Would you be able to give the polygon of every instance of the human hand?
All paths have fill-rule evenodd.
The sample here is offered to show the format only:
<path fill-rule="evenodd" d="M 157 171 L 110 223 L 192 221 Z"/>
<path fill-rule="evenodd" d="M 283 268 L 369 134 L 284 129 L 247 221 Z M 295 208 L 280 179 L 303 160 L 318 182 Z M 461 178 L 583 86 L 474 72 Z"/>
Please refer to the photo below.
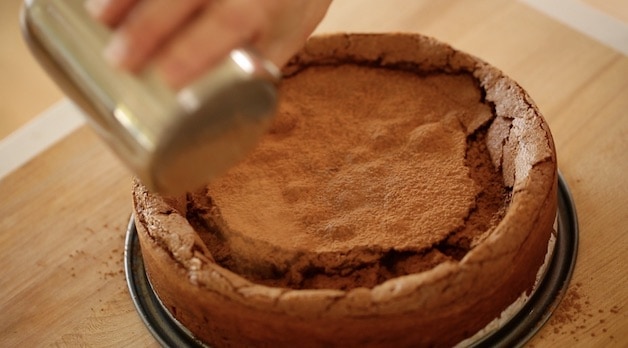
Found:
<path fill-rule="evenodd" d="M 134 72 L 139 72 L 149 63 L 154 63 L 157 70 L 169 85 L 175 89 L 182 88 L 227 56 L 232 49 L 245 46 L 252 46 L 277 66 L 283 66 L 295 52 L 299 50 L 325 14 L 331 0 L 123 0 L 86 0 L 86 8 L 91 15 L 114 30 L 114 36 L 105 51 L 105 58 L 116 66 Z"/>

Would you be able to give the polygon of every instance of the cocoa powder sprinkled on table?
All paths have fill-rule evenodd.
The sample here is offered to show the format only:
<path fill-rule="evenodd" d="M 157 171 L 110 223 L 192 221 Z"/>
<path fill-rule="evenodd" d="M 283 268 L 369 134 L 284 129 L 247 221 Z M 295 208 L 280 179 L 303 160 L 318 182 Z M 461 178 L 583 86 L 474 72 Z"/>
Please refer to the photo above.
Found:
<path fill-rule="evenodd" d="M 603 318 L 594 321 L 590 319 L 595 317 L 595 316 L 606 312 L 604 308 L 595 309 L 587 295 L 583 293 L 582 284 L 579 282 L 571 285 L 548 323 L 554 334 L 568 334 L 576 341 L 586 333 L 591 337 L 599 337 L 609 332 L 607 328 L 603 326 L 608 322 Z M 607 310 L 613 314 L 618 314 L 620 308 L 617 304 Z M 614 336 L 609 334 L 608 339 L 614 340 Z"/>
<path fill-rule="evenodd" d="M 553 326 L 554 333 L 559 334 L 568 333 L 572 335 L 576 333 L 577 330 L 586 328 L 586 324 L 590 310 L 588 298 L 581 293 L 581 283 L 574 283 L 568 290 L 557 309 L 550 320 L 549 325 Z"/>

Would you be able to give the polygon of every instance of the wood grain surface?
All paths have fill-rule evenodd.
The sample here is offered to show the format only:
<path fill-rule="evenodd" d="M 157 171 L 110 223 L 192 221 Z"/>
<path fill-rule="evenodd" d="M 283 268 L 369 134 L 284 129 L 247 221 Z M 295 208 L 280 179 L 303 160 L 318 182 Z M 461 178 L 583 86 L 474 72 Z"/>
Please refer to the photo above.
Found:
<path fill-rule="evenodd" d="M 556 142 L 560 168 L 572 192 L 578 213 L 580 229 L 580 245 L 575 272 L 564 298 L 549 321 L 529 343 L 529 347 L 628 347 L 628 256 L 628 110 L 628 58 L 518 2 L 497 0 L 467 1 L 414 1 L 336 0 L 318 32 L 418 32 L 432 36 L 479 57 L 504 70 L 528 91 L 548 120 Z M 130 174 L 88 128 L 82 128 L 0 181 L 0 270 L 0 347 L 68 346 L 158 346 L 134 310 L 126 286 L 123 271 L 123 240 L 131 211 L 130 192 Z"/>

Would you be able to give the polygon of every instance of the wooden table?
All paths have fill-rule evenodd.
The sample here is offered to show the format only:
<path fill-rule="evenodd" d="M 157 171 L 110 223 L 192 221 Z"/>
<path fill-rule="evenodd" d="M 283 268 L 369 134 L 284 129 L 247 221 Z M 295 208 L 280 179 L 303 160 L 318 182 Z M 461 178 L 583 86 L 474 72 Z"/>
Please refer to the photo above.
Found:
<path fill-rule="evenodd" d="M 560 167 L 576 202 L 580 227 L 580 248 L 575 272 L 565 297 L 553 316 L 528 345 L 536 347 L 579 346 L 628 347 L 628 179 L 628 56 L 562 24 L 522 2 L 493 0 L 475 1 L 394 1 L 336 0 L 318 32 L 353 31 L 410 31 L 431 35 L 484 59 L 503 70 L 529 91 L 548 120 L 556 142 Z M 0 347 L 65 346 L 157 346 L 136 312 L 127 291 L 123 269 L 123 242 L 131 211 L 130 192 L 130 174 L 88 128 L 80 127 L 0 180 L 0 270 Z M 57 113 L 78 113 L 73 108 L 57 108 Z"/>

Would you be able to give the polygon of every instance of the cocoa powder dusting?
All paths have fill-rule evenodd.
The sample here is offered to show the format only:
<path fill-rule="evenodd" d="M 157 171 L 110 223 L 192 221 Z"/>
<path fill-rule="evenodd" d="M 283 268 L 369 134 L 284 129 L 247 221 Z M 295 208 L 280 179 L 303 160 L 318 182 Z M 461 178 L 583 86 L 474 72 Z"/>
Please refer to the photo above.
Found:
<path fill-rule="evenodd" d="M 427 74 L 409 71 L 345 64 L 336 66 L 315 66 L 306 68 L 284 80 L 280 89 L 282 97 L 278 115 L 271 129 L 251 156 L 206 188 L 186 197 L 186 215 L 219 264 L 259 283 L 294 288 L 338 288 L 371 287 L 393 277 L 427 270 L 441 263 L 459 260 L 491 231 L 504 215 L 509 199 L 509 189 L 504 186 L 500 170 L 494 167 L 486 149 L 487 130 L 494 117 L 490 105 L 483 102 L 483 94 L 472 75 Z"/>
<path fill-rule="evenodd" d="M 595 309 L 595 305 L 591 303 L 588 297 L 584 292 L 582 283 L 577 282 L 570 285 L 566 293 L 562 299 L 558 307 L 552 314 L 549 320 L 548 324 L 554 334 L 571 336 L 576 343 L 585 335 L 592 337 L 603 337 L 612 341 L 614 340 L 614 335 L 608 335 L 607 320 L 603 318 L 599 319 L 592 319 L 607 311 L 602 308 Z M 614 304 L 607 312 L 615 315 L 618 311 L 618 306 Z"/>

